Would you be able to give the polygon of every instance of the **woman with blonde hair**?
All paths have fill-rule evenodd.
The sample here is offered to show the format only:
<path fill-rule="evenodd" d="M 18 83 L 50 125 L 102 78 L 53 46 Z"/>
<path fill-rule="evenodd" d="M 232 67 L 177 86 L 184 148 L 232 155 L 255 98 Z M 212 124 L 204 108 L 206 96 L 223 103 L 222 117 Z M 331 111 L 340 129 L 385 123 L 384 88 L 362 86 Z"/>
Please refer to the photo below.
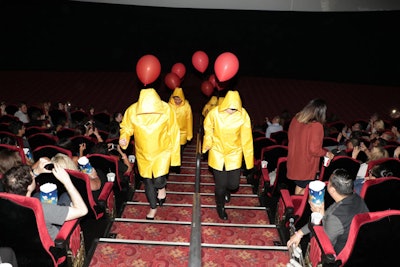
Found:
<path fill-rule="evenodd" d="M 319 171 L 319 165 L 321 157 L 328 156 L 331 160 L 334 156 L 333 153 L 327 150 L 322 147 L 323 143 L 324 133 L 323 124 L 325 123 L 327 106 L 325 101 L 321 99 L 313 99 L 299 112 L 295 115 L 290 124 L 288 132 L 288 148 L 287 171 L 287 177 L 296 183 L 295 194 L 304 194 L 305 187 L 312 181 L 315 180 L 317 172 Z"/>

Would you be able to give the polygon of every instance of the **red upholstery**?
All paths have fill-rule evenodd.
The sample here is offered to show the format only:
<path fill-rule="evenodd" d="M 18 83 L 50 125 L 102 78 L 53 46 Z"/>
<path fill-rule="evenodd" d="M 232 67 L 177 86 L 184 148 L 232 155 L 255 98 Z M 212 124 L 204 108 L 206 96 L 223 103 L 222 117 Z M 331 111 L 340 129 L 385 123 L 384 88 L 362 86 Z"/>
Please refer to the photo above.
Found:
<path fill-rule="evenodd" d="M 51 134 L 47 133 L 37 133 L 28 137 L 27 139 L 30 146 L 31 150 L 35 150 L 37 147 L 45 145 L 56 145 L 58 141 L 58 138 L 55 136 Z"/>
<path fill-rule="evenodd" d="M 37 198 L 29 197 L 6 193 L 0 193 L 0 226 L 2 230 L 2 234 L 0 240 L 0 246 L 7 246 L 12 248 L 15 252 L 20 266 L 58 266 L 66 261 L 68 257 L 72 257 L 68 260 L 74 261 L 76 256 L 84 257 L 83 249 L 84 249 L 80 233 L 80 228 L 78 224 L 78 220 L 72 220 L 64 223 L 55 241 L 52 240 L 47 230 L 41 203 Z"/>
<path fill-rule="evenodd" d="M 356 215 L 351 224 L 348 239 L 342 251 L 336 256 L 329 239 L 324 231 L 322 226 L 314 226 L 312 231 L 313 235 L 310 248 L 310 258 L 312 266 L 316 266 L 323 261 L 323 266 L 328 266 L 326 261 L 327 259 L 335 263 L 331 266 L 398 266 L 398 245 L 400 241 L 400 210 L 386 210 L 388 211 L 370 212 Z"/>

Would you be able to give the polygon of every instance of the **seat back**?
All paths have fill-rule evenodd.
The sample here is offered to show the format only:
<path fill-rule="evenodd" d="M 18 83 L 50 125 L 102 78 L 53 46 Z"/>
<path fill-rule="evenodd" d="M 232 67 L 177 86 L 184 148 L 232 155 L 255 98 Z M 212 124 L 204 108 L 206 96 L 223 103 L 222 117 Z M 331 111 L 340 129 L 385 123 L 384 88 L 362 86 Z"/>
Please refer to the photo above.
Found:
<path fill-rule="evenodd" d="M 58 146 L 52 145 L 43 145 L 45 146 L 40 146 L 35 149 L 32 153 L 35 161 L 39 160 L 42 157 L 46 157 L 51 158 L 55 156 L 56 154 L 61 153 L 65 154 L 66 155 L 71 158 L 72 158 L 72 152 L 69 150 Z"/>
<path fill-rule="evenodd" d="M 368 162 L 367 173 L 366 171 L 366 176 L 368 176 L 369 172 L 373 167 L 378 165 L 392 172 L 392 175 L 390 176 L 400 177 L 400 160 L 395 158 L 382 158 L 380 159 Z"/>
<path fill-rule="evenodd" d="M 276 141 L 270 138 L 266 138 L 264 135 L 264 137 L 260 137 L 253 140 L 254 150 L 254 156 L 256 160 L 260 160 L 262 156 L 261 152 L 262 150 L 262 148 L 274 145 L 277 145 Z"/>
<path fill-rule="evenodd" d="M 69 138 L 73 137 L 75 134 L 75 130 L 72 128 L 62 128 L 60 129 L 56 132 L 56 136 L 60 139 Z"/>
<path fill-rule="evenodd" d="M 312 266 L 316 266 L 320 263 L 324 266 L 397 266 L 399 261 L 398 252 L 398 245 L 400 241 L 400 210 L 386 210 L 388 211 L 369 212 L 356 215 L 353 219 L 351 224 L 347 241 L 343 249 L 336 257 L 329 239 L 324 231 L 322 226 L 314 226 L 313 231 L 313 237 L 311 240 L 310 253 Z"/>
<path fill-rule="evenodd" d="M 266 160 L 268 163 L 267 167 L 269 172 L 270 172 L 274 171 L 277 167 L 278 161 L 279 158 L 283 157 L 287 157 L 288 153 L 288 148 L 287 146 L 279 145 L 270 145 L 272 146 L 263 147 L 261 151 L 261 160 Z"/>
<path fill-rule="evenodd" d="M 338 148 L 336 147 L 340 144 L 339 143 L 336 138 L 328 137 L 324 137 L 323 140 L 323 147 L 334 148 Z"/>
<path fill-rule="evenodd" d="M 57 266 L 57 262 L 58 258 L 67 256 L 61 254 L 57 255 L 55 247 L 54 242 L 51 238 L 47 230 L 42 208 L 40 201 L 36 198 L 22 196 L 6 193 L 0 193 L 0 226 L 1 230 L 0 247 L 11 247 L 15 252 L 19 266 Z"/>
<path fill-rule="evenodd" d="M 277 195 L 281 189 L 287 189 L 291 195 L 294 194 L 295 186 L 296 186 L 294 181 L 287 178 L 287 157 L 280 157 L 277 163 L 276 176 L 274 185 L 270 188 L 270 195 L 272 196 Z"/>
<path fill-rule="evenodd" d="M 31 127 L 27 127 L 25 131 L 25 136 L 28 137 L 35 134 L 40 133 L 44 133 L 48 130 L 47 129 L 39 126 L 29 126 Z"/>
<path fill-rule="evenodd" d="M 323 166 L 321 167 L 320 176 L 320 180 L 323 181 L 328 181 L 333 171 L 339 168 L 342 168 L 348 171 L 349 175 L 354 179 L 355 179 L 360 166 L 360 163 L 356 160 L 349 156 L 335 156 L 330 162 L 328 166 L 327 167 Z"/>
<path fill-rule="evenodd" d="M 94 139 L 90 137 L 82 135 L 77 135 L 70 138 L 70 139 L 73 145 L 72 146 L 72 152 L 74 155 L 78 155 L 79 153 L 79 146 L 84 143 L 86 144 L 86 148 L 84 152 L 85 154 L 89 153 L 89 152 L 94 145 L 95 145 L 97 141 Z"/>
<path fill-rule="evenodd" d="M 361 190 L 360 195 L 364 200 L 370 212 L 371 211 L 381 211 L 385 210 L 392 209 L 400 210 L 400 199 L 399 195 L 400 189 L 400 178 L 394 177 L 385 177 L 381 178 L 375 179 L 365 181 L 365 182 Z"/>
<path fill-rule="evenodd" d="M 4 131 L 0 131 L 0 143 L 6 144 L 10 144 L 11 143 L 6 143 L 5 140 L 11 141 L 12 145 L 15 145 L 20 147 L 24 147 L 23 140 L 22 138 L 10 132 Z"/>
<path fill-rule="evenodd" d="M 26 164 L 26 159 L 25 154 L 22 147 L 19 147 L 14 145 L 0 144 L 0 150 L 6 149 L 14 151 L 16 151 L 18 152 L 20 157 L 21 157 L 21 162 L 24 164 Z"/>
<path fill-rule="evenodd" d="M 94 168 L 99 169 L 104 173 L 106 174 L 110 172 L 112 172 L 116 174 L 115 183 L 119 190 L 122 190 L 122 185 L 121 181 L 122 177 L 120 176 L 119 169 L 119 163 L 117 158 L 113 156 L 109 155 L 99 154 L 88 154 L 87 156 L 91 164 Z"/>
<path fill-rule="evenodd" d="M 288 132 L 284 130 L 281 131 L 279 131 L 272 133 L 271 132 L 270 138 L 275 140 L 277 144 L 282 145 L 288 146 Z"/>
<path fill-rule="evenodd" d="M 32 135 L 27 138 L 31 150 L 35 150 L 38 147 L 45 145 L 56 145 L 58 141 L 58 138 L 55 136 L 51 134 L 47 133 L 37 133 Z"/>

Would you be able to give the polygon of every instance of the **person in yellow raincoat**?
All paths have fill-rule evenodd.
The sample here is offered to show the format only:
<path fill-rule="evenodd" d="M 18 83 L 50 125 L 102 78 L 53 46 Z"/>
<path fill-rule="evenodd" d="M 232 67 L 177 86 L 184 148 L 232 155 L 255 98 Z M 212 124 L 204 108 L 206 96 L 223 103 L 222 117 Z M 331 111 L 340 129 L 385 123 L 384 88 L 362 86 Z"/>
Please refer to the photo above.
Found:
<path fill-rule="evenodd" d="M 218 102 L 218 100 L 217 96 L 212 96 L 210 99 L 203 108 L 202 113 L 203 116 L 206 117 L 207 113 L 213 108 L 217 106 Z"/>
<path fill-rule="evenodd" d="M 145 187 L 146 196 L 150 204 L 150 210 L 145 219 L 153 220 L 157 211 L 157 201 L 160 207 L 166 201 L 166 180 L 170 166 L 180 166 L 180 135 L 175 113 L 167 103 L 163 101 L 154 89 L 150 88 L 141 90 L 138 101 L 126 109 L 121 125 L 119 144 L 121 148 L 126 149 L 132 135 L 134 136 L 135 152 L 139 173 L 143 179 Z"/>
<path fill-rule="evenodd" d="M 177 121 L 180 130 L 181 160 L 182 162 L 182 157 L 183 151 L 187 143 L 192 140 L 193 136 L 193 116 L 191 107 L 189 101 L 185 97 L 182 88 L 175 88 L 169 99 L 169 104 L 176 114 Z M 180 173 L 179 167 L 175 171 L 178 173 Z"/>
<path fill-rule="evenodd" d="M 215 197 L 218 215 L 223 220 L 229 219 L 225 210 L 225 203 L 230 202 L 230 192 L 238 188 L 240 180 L 240 171 L 242 165 L 243 155 L 247 170 L 254 168 L 254 158 L 251 120 L 246 110 L 242 107 L 242 103 L 238 91 L 228 91 L 223 102 L 218 107 L 211 110 L 209 112 L 204 120 L 204 135 L 202 151 L 204 153 L 208 151 L 208 164 L 213 170 L 215 182 Z"/>

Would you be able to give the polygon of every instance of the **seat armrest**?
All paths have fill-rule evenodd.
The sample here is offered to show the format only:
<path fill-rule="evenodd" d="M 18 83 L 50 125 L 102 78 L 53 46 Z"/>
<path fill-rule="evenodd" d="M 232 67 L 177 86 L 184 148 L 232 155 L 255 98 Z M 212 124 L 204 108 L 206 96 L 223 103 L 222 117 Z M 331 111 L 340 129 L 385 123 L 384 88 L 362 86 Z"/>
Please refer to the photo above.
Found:
<path fill-rule="evenodd" d="M 312 226 L 310 228 L 312 233 L 312 237 L 310 243 L 310 249 L 309 256 L 312 266 L 316 266 L 322 263 L 323 266 L 328 266 L 325 264 L 329 264 L 329 266 L 338 266 L 336 260 L 336 254 L 331 242 L 329 238 L 325 232 L 322 226 Z"/>
<path fill-rule="evenodd" d="M 112 191 L 113 187 L 113 182 L 106 182 L 103 187 L 98 198 L 98 202 L 100 203 L 102 202 L 106 202 L 108 197 L 109 197 Z"/>

